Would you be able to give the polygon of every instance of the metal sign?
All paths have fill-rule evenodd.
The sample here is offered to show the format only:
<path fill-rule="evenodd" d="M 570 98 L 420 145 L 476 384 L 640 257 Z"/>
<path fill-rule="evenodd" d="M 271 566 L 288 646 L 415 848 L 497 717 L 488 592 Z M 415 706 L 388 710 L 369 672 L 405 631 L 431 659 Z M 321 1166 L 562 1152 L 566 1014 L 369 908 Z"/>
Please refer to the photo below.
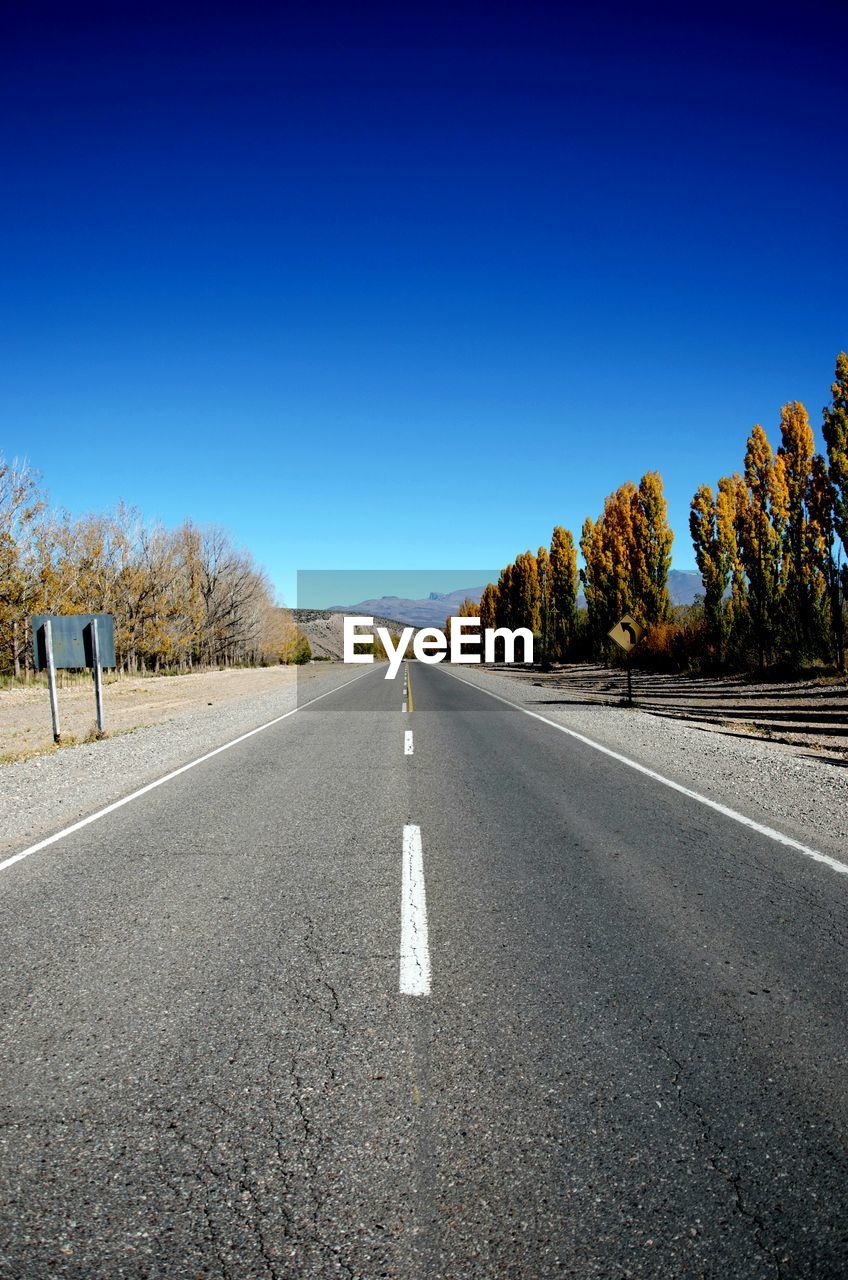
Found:
<path fill-rule="evenodd" d="M 36 615 L 31 619 L 35 667 L 40 671 L 48 667 L 47 650 L 44 625 L 48 620 L 51 624 L 54 669 L 93 669 L 97 666 L 91 623 L 96 620 L 100 667 L 116 667 L 113 614 L 97 614 L 65 615 Z"/>
<path fill-rule="evenodd" d="M 633 619 L 631 615 L 627 614 L 622 617 L 608 633 L 609 637 L 626 652 L 632 650 L 639 641 L 644 633 L 644 628 Z"/>
<path fill-rule="evenodd" d="M 54 742 L 58 745 L 61 741 L 56 675 L 57 668 L 71 669 L 90 668 L 94 677 L 97 734 L 102 738 L 105 728 L 101 666 L 116 667 L 114 640 L 114 617 L 108 614 L 85 615 L 34 615 L 31 620 L 34 658 L 37 670 L 47 669 Z"/>

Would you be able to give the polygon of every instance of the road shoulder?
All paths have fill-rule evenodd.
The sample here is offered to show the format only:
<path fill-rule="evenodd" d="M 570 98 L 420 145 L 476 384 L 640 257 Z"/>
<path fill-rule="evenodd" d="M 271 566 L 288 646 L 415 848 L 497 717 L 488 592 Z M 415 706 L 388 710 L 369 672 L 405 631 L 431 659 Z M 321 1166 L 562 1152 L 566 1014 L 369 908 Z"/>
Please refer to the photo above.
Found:
<path fill-rule="evenodd" d="M 253 696 L 230 699 L 220 705 L 196 705 L 168 720 L 100 741 L 93 741 L 0 766 L 0 857 L 6 856 L 63 828 L 175 769 L 274 718 L 286 714 L 304 700 L 340 686 L 356 672 L 341 664 L 323 664 L 293 672 L 276 687 Z"/>

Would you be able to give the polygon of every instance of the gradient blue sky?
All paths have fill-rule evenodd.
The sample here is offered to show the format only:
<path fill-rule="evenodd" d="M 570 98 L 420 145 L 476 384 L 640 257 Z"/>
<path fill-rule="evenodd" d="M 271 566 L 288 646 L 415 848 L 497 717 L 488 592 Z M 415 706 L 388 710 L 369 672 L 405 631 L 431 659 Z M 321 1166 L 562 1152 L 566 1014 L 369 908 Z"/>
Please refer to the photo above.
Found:
<path fill-rule="evenodd" d="M 774 438 L 780 404 L 799 397 L 819 425 L 838 349 L 848 346 L 845 4 L 365 6 L 14 2 L 0 4 L 0 138 L 4 193 L 0 208 L 0 450 L 37 466 L 54 501 L 78 512 L 125 500 L 166 521 L 222 522 L 255 554 L 290 601 L 297 568 L 501 564 L 548 539 L 555 521 L 578 528 L 615 484 L 657 466 L 666 478 L 678 568 L 693 567 L 686 517 L 693 488 L 738 465 L 751 424 L 761 420 Z"/>

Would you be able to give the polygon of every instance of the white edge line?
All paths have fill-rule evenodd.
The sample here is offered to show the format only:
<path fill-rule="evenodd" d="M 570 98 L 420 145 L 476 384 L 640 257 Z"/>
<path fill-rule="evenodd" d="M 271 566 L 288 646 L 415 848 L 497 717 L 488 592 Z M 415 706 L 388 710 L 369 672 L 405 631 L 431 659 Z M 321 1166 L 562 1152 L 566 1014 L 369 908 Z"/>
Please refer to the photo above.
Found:
<path fill-rule="evenodd" d="M 420 826 L 410 824 L 403 827 L 403 853 L 399 989 L 401 994 L 416 996 L 430 995 L 431 975 L 421 834 Z"/>
<path fill-rule="evenodd" d="M 231 740 L 140 788 L 71 825 L 7 858 L 0 862 L 1 871 L 70 835 L 138 798 L 236 745 L 290 717 L 300 710 L 364 677 L 371 671 L 356 676 L 277 717 Z"/>
<path fill-rule="evenodd" d="M 805 845 L 777 830 L 760 823 L 725 805 L 678 783 L 624 755 L 599 743 L 588 737 L 455 674 L 442 667 L 444 673 L 508 706 L 557 730 L 678 793 L 682 794 L 770 839 L 795 850 L 841 874 L 848 874 L 848 865 L 831 856 Z"/>
<path fill-rule="evenodd" d="M 404 751 L 405 755 L 413 755 L 414 751 L 413 740 L 413 731 L 407 729 L 404 736 Z"/>

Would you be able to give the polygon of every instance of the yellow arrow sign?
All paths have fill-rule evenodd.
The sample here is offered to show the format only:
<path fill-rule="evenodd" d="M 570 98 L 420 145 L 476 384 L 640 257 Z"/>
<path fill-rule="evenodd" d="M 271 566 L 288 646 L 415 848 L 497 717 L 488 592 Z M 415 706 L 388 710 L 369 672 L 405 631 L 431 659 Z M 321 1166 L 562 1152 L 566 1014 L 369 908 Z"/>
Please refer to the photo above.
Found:
<path fill-rule="evenodd" d="M 631 615 L 627 614 L 622 617 L 608 633 L 609 637 L 625 651 L 631 650 L 639 641 L 644 633 L 644 628 L 633 619 Z"/>

